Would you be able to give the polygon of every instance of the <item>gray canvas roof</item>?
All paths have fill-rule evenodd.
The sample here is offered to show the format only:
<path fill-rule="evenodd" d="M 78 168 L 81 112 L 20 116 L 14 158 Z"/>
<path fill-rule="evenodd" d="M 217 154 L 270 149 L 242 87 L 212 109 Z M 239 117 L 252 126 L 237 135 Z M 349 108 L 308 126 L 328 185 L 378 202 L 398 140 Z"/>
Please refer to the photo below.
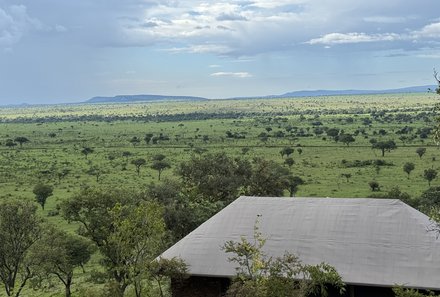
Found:
<path fill-rule="evenodd" d="M 264 249 L 269 256 L 281 256 L 287 251 L 294 253 L 306 264 L 316 264 L 325 262 L 335 267 L 347 284 L 382 286 L 401 285 L 418 288 L 440 289 L 440 241 L 433 232 L 428 232 L 427 228 L 431 222 L 427 216 L 398 200 L 390 199 L 340 198 L 302 198 L 240 197 L 162 254 L 164 258 L 181 257 L 189 266 L 190 274 L 195 275 L 221 277 L 231 277 L 235 275 L 235 266 L 227 260 L 228 256 L 221 248 L 228 239 L 238 241 L 242 235 L 252 240 L 255 219 L 260 215 L 260 230 L 267 239 Z"/>

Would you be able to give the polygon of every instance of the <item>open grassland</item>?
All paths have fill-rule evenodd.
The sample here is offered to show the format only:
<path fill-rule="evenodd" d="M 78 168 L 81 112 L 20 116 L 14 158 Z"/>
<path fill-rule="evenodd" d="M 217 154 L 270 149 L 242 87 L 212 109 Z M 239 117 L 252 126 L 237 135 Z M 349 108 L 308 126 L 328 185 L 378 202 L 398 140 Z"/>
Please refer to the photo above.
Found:
<path fill-rule="evenodd" d="M 282 99 L 216 100 L 195 102 L 33 106 L 17 108 L 0 108 L 0 199 L 16 198 L 34 200 L 32 189 L 38 182 L 54 186 L 54 195 L 48 198 L 45 210 L 40 213 L 62 228 L 73 232 L 77 226 L 68 224 L 59 214 L 57 207 L 60 202 L 86 186 L 111 187 L 142 190 L 152 183 L 158 183 L 158 172 L 150 168 L 152 156 L 164 154 L 172 167 L 162 173 L 161 179 L 177 177 L 174 170 L 180 162 L 187 160 L 193 155 L 221 152 L 247 159 L 262 157 L 284 164 L 287 157 L 280 154 L 282 148 L 293 147 L 291 172 L 306 182 L 298 188 L 297 196 L 346 197 L 364 197 L 383 195 L 395 186 L 417 198 L 429 186 L 423 175 L 425 169 L 440 169 L 440 151 L 432 140 L 431 129 L 436 125 L 433 109 L 438 99 L 434 94 L 401 94 L 395 95 L 351 96 Z M 381 150 L 373 150 L 370 142 L 373 138 L 379 141 L 394 140 L 398 148 L 382 155 Z M 340 134 L 351 134 L 355 141 L 345 145 L 326 132 L 335 127 Z M 143 157 L 147 162 L 138 175 L 131 161 Z M 60 296 L 58 289 L 50 288 L 34 296 Z M 25 137 L 30 141 L 13 146 L 5 144 L 18 137 Z M 415 168 L 409 176 L 402 169 L 406 162 L 414 163 Z M 380 190 L 373 193 L 369 185 L 370 181 L 378 181 Z M 427 152 L 420 158 L 415 151 L 422 146 Z M 95 267 L 99 261 L 94 259 L 89 266 Z M 85 147 L 93 150 L 87 154 L 82 153 Z M 148 144 L 144 139 L 147 134 L 151 134 Z M 438 185 L 438 180 L 434 180 L 431 185 Z M 81 277 L 86 280 L 87 273 Z"/>

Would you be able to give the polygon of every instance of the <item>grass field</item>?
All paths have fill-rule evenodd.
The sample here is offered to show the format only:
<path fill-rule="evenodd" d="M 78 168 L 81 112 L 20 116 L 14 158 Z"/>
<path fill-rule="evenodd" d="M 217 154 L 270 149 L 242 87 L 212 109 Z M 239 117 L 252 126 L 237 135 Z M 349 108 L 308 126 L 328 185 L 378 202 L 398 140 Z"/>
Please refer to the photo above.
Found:
<path fill-rule="evenodd" d="M 433 107 L 439 98 L 432 94 L 406 94 L 399 95 L 350 96 L 282 99 L 227 100 L 195 102 L 34 106 L 15 108 L 0 108 L 0 199 L 16 198 L 34 200 L 32 190 L 39 181 L 54 186 L 54 195 L 48 199 L 45 211 L 40 210 L 41 214 L 64 229 L 74 231 L 76 226 L 67 224 L 56 211 L 57 204 L 85 186 L 114 187 L 141 190 L 153 182 L 158 182 L 158 173 L 150 168 L 151 160 L 141 169 L 139 177 L 130 161 L 139 158 L 151 159 L 153 155 L 160 153 L 165 155 L 173 168 L 163 171 L 162 178 L 175 178 L 174 167 L 202 149 L 209 153 L 223 151 L 232 156 L 240 156 L 244 158 L 263 157 L 283 164 L 286 157 L 281 157 L 280 150 L 290 146 L 296 150 L 291 156 L 296 162 L 290 169 L 294 175 L 301 176 L 306 183 L 299 187 L 298 196 L 341 197 L 366 197 L 383 194 L 395 186 L 417 198 L 428 187 L 428 183 L 423 177 L 424 170 L 430 168 L 438 170 L 440 166 L 440 150 L 433 142 L 429 129 L 435 126 Z M 370 142 L 372 138 L 379 140 L 394 140 L 399 147 L 382 157 L 380 151 L 372 150 Z M 334 140 L 324 132 L 330 128 L 342 129 L 344 134 L 354 134 L 355 141 L 348 145 Z M 390 166 L 348 166 L 356 161 L 385 160 Z M 26 137 L 30 142 L 12 147 L 5 146 L 8 139 L 14 139 L 20 136 Z M 44 293 L 39 293 L 34 296 L 57 296 L 63 293 L 51 287 Z M 407 162 L 415 163 L 415 169 L 408 178 L 402 167 Z M 145 143 L 144 138 L 148 132 L 158 138 L 157 143 Z M 380 184 L 380 191 L 372 193 L 368 183 L 374 180 Z M 418 147 L 426 147 L 426 154 L 420 157 L 415 153 Z M 93 152 L 86 156 L 81 152 L 84 147 L 92 148 Z M 142 140 L 134 145 L 129 141 L 136 137 Z M 439 181 L 433 180 L 432 185 L 438 185 Z M 63 170 L 68 173 L 61 177 Z M 91 267 L 98 265 L 92 261 Z M 348 179 L 341 174 L 350 175 Z M 94 168 L 94 175 L 89 171 Z"/>

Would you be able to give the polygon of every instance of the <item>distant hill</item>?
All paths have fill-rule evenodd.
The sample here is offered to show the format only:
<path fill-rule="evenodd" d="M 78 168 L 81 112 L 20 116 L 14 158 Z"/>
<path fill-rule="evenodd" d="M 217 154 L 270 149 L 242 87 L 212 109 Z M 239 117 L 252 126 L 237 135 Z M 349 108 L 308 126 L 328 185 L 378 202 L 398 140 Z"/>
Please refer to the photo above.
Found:
<path fill-rule="evenodd" d="M 84 102 L 85 103 L 108 103 L 143 102 L 150 102 L 171 101 L 198 101 L 209 100 L 206 98 L 201 97 L 185 96 L 177 96 L 155 95 L 118 95 L 113 97 L 94 97 Z"/>
<path fill-rule="evenodd" d="M 387 94 L 410 93 L 419 93 L 428 92 L 428 89 L 435 90 L 436 86 L 432 85 L 428 85 L 424 86 L 418 86 L 403 88 L 396 89 L 374 90 L 320 90 L 298 91 L 290 92 L 277 96 L 282 98 L 287 97 L 305 97 L 324 96 L 347 95 L 355 95 L 378 94 Z M 269 97 L 274 97 L 273 95 Z"/>

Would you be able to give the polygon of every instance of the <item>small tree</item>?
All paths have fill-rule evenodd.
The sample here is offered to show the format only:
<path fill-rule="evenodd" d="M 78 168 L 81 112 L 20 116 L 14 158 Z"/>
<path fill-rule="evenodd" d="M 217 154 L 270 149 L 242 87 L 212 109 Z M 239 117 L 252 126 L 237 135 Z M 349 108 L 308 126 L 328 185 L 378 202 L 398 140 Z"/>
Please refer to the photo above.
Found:
<path fill-rule="evenodd" d="M 415 167 L 414 163 L 408 162 L 404 164 L 403 169 L 404 172 L 407 173 L 408 180 L 410 178 L 410 174 L 415 168 Z"/>
<path fill-rule="evenodd" d="M 5 143 L 5 146 L 9 147 L 10 148 L 11 148 L 17 145 L 18 144 L 11 139 L 7 139 Z"/>
<path fill-rule="evenodd" d="M 380 190 L 380 186 L 378 182 L 376 181 L 370 181 L 369 184 L 371 191 L 378 191 Z"/>
<path fill-rule="evenodd" d="M 417 148 L 416 151 L 416 152 L 420 159 L 421 159 L 426 152 L 426 148 L 420 147 L 421 148 Z"/>
<path fill-rule="evenodd" d="M 397 147 L 394 141 L 392 140 L 388 140 L 390 141 L 384 141 L 376 142 L 372 144 L 372 149 L 376 149 L 381 150 L 382 154 L 382 157 L 384 157 L 385 153 L 385 151 L 390 152 L 392 151 L 390 150 L 395 150 Z"/>
<path fill-rule="evenodd" d="M 148 144 L 149 144 L 152 139 L 154 135 L 151 133 L 147 133 L 144 138 L 145 143 Z"/>
<path fill-rule="evenodd" d="M 27 138 L 22 136 L 18 137 L 17 137 L 13 140 L 18 143 L 19 143 L 19 144 L 21 148 L 23 144 L 26 143 L 30 142 L 31 141 Z"/>
<path fill-rule="evenodd" d="M 281 155 L 283 159 L 284 157 L 285 156 L 290 157 L 290 156 L 294 151 L 294 149 L 290 147 L 286 147 L 284 148 L 280 151 L 280 155 Z"/>
<path fill-rule="evenodd" d="M 431 186 L 431 182 L 437 177 L 437 171 L 434 169 L 427 169 L 425 170 L 424 171 L 424 180 L 425 178 L 428 182 L 428 185 Z"/>
<path fill-rule="evenodd" d="M 139 159 L 132 160 L 131 163 L 131 164 L 135 165 L 137 174 L 139 177 L 140 173 L 140 168 L 143 166 L 147 163 L 145 159 L 141 158 L 137 158 Z"/>
<path fill-rule="evenodd" d="M 290 197 L 294 197 L 297 191 L 298 191 L 298 187 L 303 184 L 304 184 L 304 180 L 301 178 L 297 176 L 289 176 L 287 180 L 287 190 L 289 191 Z"/>
<path fill-rule="evenodd" d="M 53 187 L 48 185 L 42 184 L 38 184 L 33 188 L 33 192 L 35 195 L 36 202 L 40 204 L 43 210 L 44 210 L 44 208 L 47 198 L 53 195 Z"/>
<path fill-rule="evenodd" d="M 355 138 L 350 134 L 343 134 L 339 135 L 339 141 L 347 145 L 348 146 L 350 145 L 348 144 L 355 142 Z"/>
<path fill-rule="evenodd" d="M 137 137 L 135 136 L 131 138 L 130 141 L 130 142 L 134 147 L 140 143 L 142 141 Z"/>
<path fill-rule="evenodd" d="M 286 164 L 289 168 L 290 169 L 295 163 L 294 159 L 290 157 L 285 159 L 284 164 Z"/>
<path fill-rule="evenodd" d="M 84 147 L 81 151 L 81 152 L 85 157 L 87 159 L 89 154 L 93 153 L 94 151 L 94 149 L 89 147 Z"/>
<path fill-rule="evenodd" d="M 297 152 L 299 153 L 300 156 L 303 152 L 303 149 L 301 148 L 297 148 Z"/>
<path fill-rule="evenodd" d="M 342 177 L 346 178 L 346 182 L 348 183 L 350 178 L 353 176 L 349 173 L 342 173 L 341 176 Z"/>
<path fill-rule="evenodd" d="M 163 160 L 159 161 L 154 161 L 151 166 L 151 168 L 157 171 L 158 171 L 158 179 L 159 181 L 161 177 L 161 173 L 163 172 L 163 170 L 170 168 L 171 166 L 167 161 Z"/>
<path fill-rule="evenodd" d="M 32 262 L 37 266 L 36 269 L 40 272 L 42 279 L 49 275 L 54 275 L 65 285 L 65 297 L 71 297 L 71 286 L 73 279 L 74 269 L 77 267 L 83 267 L 83 265 L 89 261 L 92 251 L 92 247 L 90 243 L 81 237 L 72 235 L 51 227 L 46 231 L 41 240 L 34 245 L 31 251 Z"/>

